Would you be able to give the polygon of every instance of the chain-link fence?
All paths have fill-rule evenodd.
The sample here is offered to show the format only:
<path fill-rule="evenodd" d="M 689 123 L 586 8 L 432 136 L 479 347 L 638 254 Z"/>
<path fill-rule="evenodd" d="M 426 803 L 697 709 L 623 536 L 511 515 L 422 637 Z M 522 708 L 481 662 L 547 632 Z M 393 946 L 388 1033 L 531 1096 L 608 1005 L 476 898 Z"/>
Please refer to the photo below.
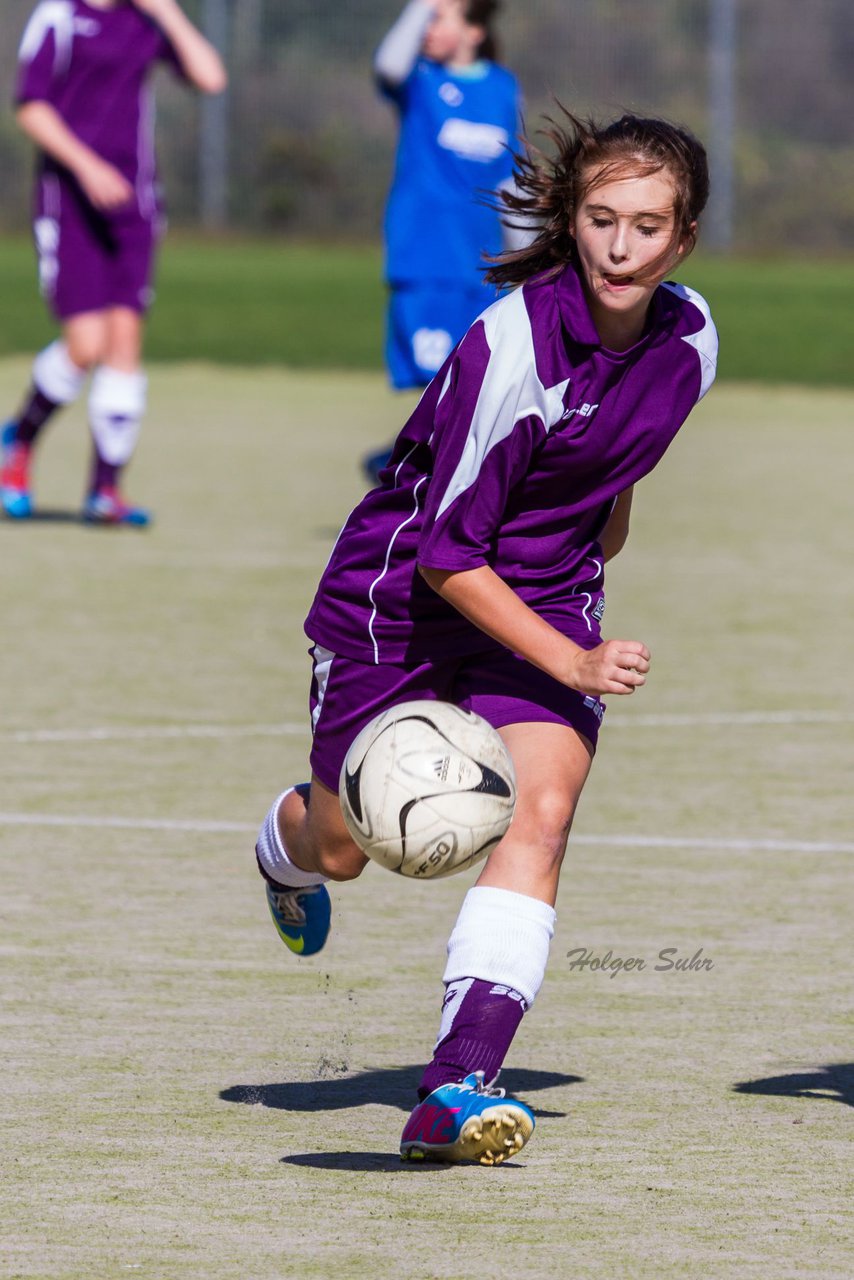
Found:
<path fill-rule="evenodd" d="M 506 0 L 499 21 L 504 61 L 519 75 L 526 97 L 528 126 L 532 131 L 555 96 L 574 110 L 608 116 L 624 107 L 661 114 L 686 124 L 712 144 L 717 241 L 741 248 L 817 251 L 850 247 L 854 238 L 854 133 L 850 98 L 854 48 L 851 0 Z M 376 237 L 390 172 L 396 127 L 390 110 L 373 89 L 370 67 L 372 51 L 400 8 L 403 0 L 187 0 L 186 10 L 225 47 L 232 83 L 224 103 L 198 103 L 164 73 L 158 87 L 160 159 L 172 222 L 218 224 L 243 230 L 347 238 Z M 23 226 L 28 211 L 29 153 L 7 108 L 0 124 L 0 160 L 6 180 L 0 189 L 0 219 L 7 228 Z M 35 0 L 6 0 L 5 38 L 0 56 L 0 95 L 10 102 L 17 42 Z"/>

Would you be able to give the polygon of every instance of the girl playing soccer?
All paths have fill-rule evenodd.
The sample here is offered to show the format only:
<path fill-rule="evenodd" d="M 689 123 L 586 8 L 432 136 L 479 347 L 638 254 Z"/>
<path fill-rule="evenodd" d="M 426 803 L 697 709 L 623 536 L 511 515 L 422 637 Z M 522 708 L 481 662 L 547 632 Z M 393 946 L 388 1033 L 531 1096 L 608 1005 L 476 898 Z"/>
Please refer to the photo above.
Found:
<path fill-rule="evenodd" d="M 498 0 L 411 0 L 374 55 L 374 70 L 380 90 L 399 112 L 400 132 L 394 176 L 385 214 L 386 276 L 390 291 L 386 331 L 386 361 L 392 386 L 397 390 L 425 388 L 474 319 L 496 298 L 496 290 L 483 281 L 484 257 L 497 255 L 515 233 L 503 226 L 497 208 L 484 204 L 484 191 L 495 191 L 512 181 L 514 143 L 520 128 L 520 92 L 515 78 L 495 61 L 494 17 Z M 391 452 L 389 447 L 364 460 L 367 473 L 374 479 Z"/>
<path fill-rule="evenodd" d="M 119 495 L 119 478 L 134 449 L 145 405 L 147 381 L 140 367 L 143 317 L 150 302 L 153 259 L 161 221 L 153 151 L 152 106 L 147 76 L 156 62 L 166 61 L 203 93 L 222 92 L 227 76 L 217 52 L 185 16 L 175 0 L 42 0 L 32 15 L 20 45 L 16 122 L 39 150 L 34 228 L 41 288 L 61 325 L 61 336 L 35 358 L 31 387 L 16 419 L 4 428 L 0 500 L 8 517 L 25 518 L 32 514 L 30 475 L 32 450 L 38 435 L 54 411 L 76 399 L 90 370 L 89 418 L 94 448 L 92 473 L 83 509 L 84 518 L 95 523 L 146 525 L 150 519 L 146 510 L 128 505 Z"/>
<path fill-rule="evenodd" d="M 519 794 L 514 820 L 465 898 L 450 938 L 439 1037 L 400 1145 L 403 1155 L 492 1163 L 519 1149 L 535 1124 L 528 1108 L 491 1088 L 519 1023 L 541 987 L 554 928 L 558 877 L 572 818 L 592 761 L 606 696 L 630 695 L 646 681 L 651 655 L 640 640 L 601 639 L 604 563 L 626 543 L 634 484 L 654 467 L 715 375 L 717 339 L 707 306 L 698 293 L 663 279 L 692 249 L 709 187 L 705 151 L 691 135 L 664 122 L 627 115 L 605 127 L 574 119 L 553 131 L 554 161 L 521 160 L 517 195 L 504 198 L 511 212 L 538 219 L 542 231 L 528 248 L 502 255 L 489 274 L 496 284 L 520 286 L 485 310 L 449 357 L 398 437 L 380 483 L 350 515 L 332 553 L 305 626 L 313 644 L 311 781 L 277 798 L 260 833 L 257 852 L 274 920 L 287 946 L 306 955 L 322 948 L 330 922 L 326 881 L 354 879 L 367 863 L 344 826 L 337 796 L 339 772 L 350 742 L 385 707 L 414 698 L 444 699 L 481 714 L 500 731 L 514 760 Z"/>

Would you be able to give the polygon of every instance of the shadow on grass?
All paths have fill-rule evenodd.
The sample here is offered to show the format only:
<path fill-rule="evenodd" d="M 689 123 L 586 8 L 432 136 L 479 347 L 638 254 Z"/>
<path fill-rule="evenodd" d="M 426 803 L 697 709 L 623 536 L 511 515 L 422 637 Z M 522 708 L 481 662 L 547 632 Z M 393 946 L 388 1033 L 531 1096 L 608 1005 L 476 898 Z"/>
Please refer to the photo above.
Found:
<path fill-rule="evenodd" d="M 837 1101 L 854 1107 L 854 1063 L 828 1064 L 809 1072 L 799 1072 L 738 1083 L 732 1090 L 741 1093 Z"/>
<path fill-rule="evenodd" d="M 262 1105 L 270 1108 L 298 1112 L 318 1112 L 352 1108 L 372 1104 L 390 1105 L 408 1113 L 415 1104 L 417 1087 L 423 1067 L 410 1065 L 399 1067 L 366 1071 L 353 1075 L 336 1074 L 333 1078 L 319 1078 L 311 1081 L 232 1086 L 220 1092 L 219 1097 L 227 1102 L 249 1105 Z M 530 1093 L 581 1082 L 582 1077 L 553 1071 L 510 1069 L 502 1072 L 500 1083 L 512 1095 L 527 1101 Z M 542 1111 L 532 1107 L 536 1116 L 543 1118 L 562 1118 L 566 1112 Z"/>
<path fill-rule="evenodd" d="M 36 524 L 71 524 L 82 525 L 86 524 L 90 527 L 83 519 L 80 509 L 73 510 L 41 508 L 34 511 L 28 516 L 24 518 L 15 518 L 7 517 L 3 519 L 3 523 L 11 527 L 21 527 Z"/>
<path fill-rule="evenodd" d="M 126 524 L 106 521 L 95 521 L 84 518 L 80 509 L 74 510 L 41 508 L 24 518 L 2 517 L 2 523 L 9 527 L 20 527 L 43 524 L 48 525 L 74 525 L 90 531 L 113 531 L 130 527 Z M 144 531 L 149 526 L 136 526 Z"/>
<path fill-rule="evenodd" d="M 461 1166 L 430 1161 L 405 1161 L 400 1159 L 399 1155 L 388 1152 L 343 1152 L 307 1153 L 282 1157 L 278 1163 L 306 1168 L 346 1171 L 419 1174 L 428 1173 L 445 1173 Z M 502 1163 L 501 1170 L 523 1169 L 524 1165 L 512 1161 Z"/>

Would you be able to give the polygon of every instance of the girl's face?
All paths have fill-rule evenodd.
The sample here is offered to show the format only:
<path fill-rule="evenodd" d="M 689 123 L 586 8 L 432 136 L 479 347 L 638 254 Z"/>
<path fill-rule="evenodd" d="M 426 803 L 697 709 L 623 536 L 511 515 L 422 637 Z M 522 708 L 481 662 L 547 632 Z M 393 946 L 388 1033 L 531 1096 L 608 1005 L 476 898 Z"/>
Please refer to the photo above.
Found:
<path fill-rule="evenodd" d="M 653 293 L 687 249 L 687 241 L 675 238 L 675 188 L 672 176 L 665 170 L 644 176 L 607 177 L 597 184 L 595 172 L 569 229 L 576 241 L 590 312 L 604 345 L 625 350 L 640 338 Z"/>
<path fill-rule="evenodd" d="M 485 37 L 485 28 L 468 23 L 465 17 L 465 0 L 437 0 L 432 18 L 425 34 L 422 50 L 426 57 L 436 62 L 463 65 L 469 64 L 475 60 L 478 49 Z"/>

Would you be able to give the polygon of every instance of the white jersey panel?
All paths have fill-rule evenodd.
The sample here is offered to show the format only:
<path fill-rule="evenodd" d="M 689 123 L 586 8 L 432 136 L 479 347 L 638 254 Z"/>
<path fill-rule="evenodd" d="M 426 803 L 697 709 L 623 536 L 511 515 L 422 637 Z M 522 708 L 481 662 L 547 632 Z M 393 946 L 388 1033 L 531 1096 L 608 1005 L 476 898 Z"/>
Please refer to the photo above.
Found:
<path fill-rule="evenodd" d="M 70 64 L 74 33 L 74 12 L 71 0 L 42 0 L 31 16 L 23 35 L 18 53 L 19 61 L 30 62 L 36 57 L 50 32 L 54 32 L 55 46 L 54 74 L 64 74 Z"/>
<path fill-rule="evenodd" d="M 490 451 L 510 435 L 518 422 L 528 417 L 538 417 L 547 431 L 563 414 L 563 398 L 569 379 L 549 389 L 544 386 L 537 373 L 533 336 L 522 289 L 518 289 L 486 310 L 477 323 L 483 323 L 490 357 L 479 392 L 468 435 L 461 457 L 438 506 L 436 520 L 475 481 Z M 443 389 L 443 398 L 447 391 L 449 378 Z"/>
<path fill-rule="evenodd" d="M 704 327 L 696 334 L 684 336 L 682 340 L 697 350 L 701 363 L 701 388 L 698 402 L 703 398 L 715 380 L 719 344 L 717 332 L 707 302 L 696 290 L 679 283 L 665 282 L 663 287 L 694 305 L 704 318 Z"/>

